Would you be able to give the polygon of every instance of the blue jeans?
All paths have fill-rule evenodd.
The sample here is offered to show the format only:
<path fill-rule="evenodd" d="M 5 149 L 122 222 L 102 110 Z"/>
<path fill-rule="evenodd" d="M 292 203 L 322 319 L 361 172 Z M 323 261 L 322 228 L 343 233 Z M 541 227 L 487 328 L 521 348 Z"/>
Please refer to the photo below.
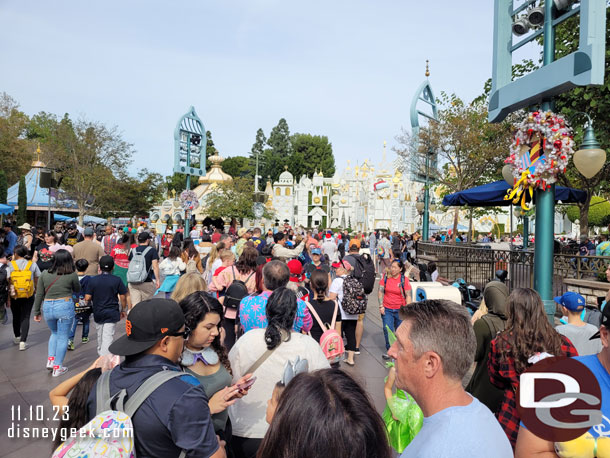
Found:
<path fill-rule="evenodd" d="M 44 317 L 51 331 L 48 346 L 48 357 L 55 357 L 55 365 L 62 366 L 67 349 L 68 340 L 71 330 L 75 315 L 75 308 L 72 299 L 48 299 L 43 302 L 43 311 Z"/>
<path fill-rule="evenodd" d="M 90 317 L 92 313 L 90 310 L 89 312 L 85 312 L 76 314 L 71 329 L 69 337 L 69 341 L 74 341 L 75 336 L 77 327 L 79 321 L 81 321 L 83 325 L 82 332 L 82 338 L 87 338 L 89 333 L 90 323 Z"/>
<path fill-rule="evenodd" d="M 382 316 L 382 323 L 384 336 L 385 340 L 386 350 L 389 350 L 390 347 L 386 325 L 390 328 L 391 331 L 395 333 L 397 328 L 400 326 L 402 320 L 399 317 L 399 310 L 389 309 L 386 307 L 384 307 L 385 310 Z"/>

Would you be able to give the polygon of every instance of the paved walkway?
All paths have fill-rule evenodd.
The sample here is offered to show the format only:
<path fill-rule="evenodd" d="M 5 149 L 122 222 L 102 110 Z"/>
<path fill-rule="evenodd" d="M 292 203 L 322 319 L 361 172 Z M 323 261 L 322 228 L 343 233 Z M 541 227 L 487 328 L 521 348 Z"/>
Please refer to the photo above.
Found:
<path fill-rule="evenodd" d="M 29 349 L 20 352 L 14 343 L 11 323 L 0 327 L 0 457 L 13 458 L 25 458 L 50 456 L 52 439 L 50 429 L 58 427 L 59 422 L 53 420 L 54 413 L 51 409 L 48 393 L 55 386 L 72 375 L 87 368 L 97 357 L 95 328 L 91 322 L 90 343 L 80 345 L 81 327 L 77 328 L 76 341 L 76 351 L 68 352 L 65 363 L 70 369 L 66 375 L 54 379 L 45 368 L 47 352 L 47 343 L 50 332 L 45 323 L 37 323 L 32 320 L 28 339 Z M 343 369 L 355 376 L 365 386 L 377 409 L 381 413 L 385 405 L 383 390 L 384 378 L 387 372 L 381 355 L 385 350 L 380 317 L 377 306 L 376 291 L 371 294 L 369 309 L 366 316 L 364 334 L 361 345 L 361 354 L 356 356 L 356 364 L 353 368 L 344 364 Z M 33 433 L 39 435 L 48 432 L 48 437 L 32 437 Z M 30 433 L 29 437 L 18 437 L 26 434 Z"/>

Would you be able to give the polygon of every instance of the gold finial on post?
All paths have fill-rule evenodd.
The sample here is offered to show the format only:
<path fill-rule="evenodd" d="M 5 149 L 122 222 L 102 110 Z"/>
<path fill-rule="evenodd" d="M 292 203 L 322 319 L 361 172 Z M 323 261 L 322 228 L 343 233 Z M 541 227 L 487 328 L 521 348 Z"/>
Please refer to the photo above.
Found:
<path fill-rule="evenodd" d="M 429 60 L 426 60 L 426 69 L 425 76 L 428 77 L 430 76 L 429 65 Z"/>

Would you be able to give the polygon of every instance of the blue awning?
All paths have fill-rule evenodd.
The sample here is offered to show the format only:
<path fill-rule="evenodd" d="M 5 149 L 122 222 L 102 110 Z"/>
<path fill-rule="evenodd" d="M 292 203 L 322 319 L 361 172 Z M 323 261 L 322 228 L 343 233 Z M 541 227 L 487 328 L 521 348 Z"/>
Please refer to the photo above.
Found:
<path fill-rule="evenodd" d="M 75 219 L 75 218 L 60 214 L 56 213 L 54 213 L 54 220 L 57 221 L 61 222 L 68 221 L 74 221 Z"/>
<path fill-rule="evenodd" d="M 503 180 L 475 187 L 448 195 L 443 198 L 442 204 L 445 206 L 463 206 L 468 205 L 474 207 L 509 206 L 512 202 L 509 200 L 504 200 L 504 196 L 511 187 Z M 555 186 L 555 202 L 560 201 L 563 203 L 571 203 L 584 202 L 587 195 L 585 191 L 559 186 Z"/>
<path fill-rule="evenodd" d="M 14 211 L 14 207 L 9 205 L 1 204 L 0 205 L 0 214 L 12 214 Z"/>

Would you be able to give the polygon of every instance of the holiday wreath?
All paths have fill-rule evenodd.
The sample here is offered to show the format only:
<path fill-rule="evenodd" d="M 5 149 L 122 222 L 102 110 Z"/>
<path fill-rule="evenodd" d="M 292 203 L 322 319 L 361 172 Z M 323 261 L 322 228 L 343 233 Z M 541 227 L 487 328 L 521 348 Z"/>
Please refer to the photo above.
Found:
<path fill-rule="evenodd" d="M 549 111 L 543 112 L 537 111 L 528 114 L 527 118 L 519 124 L 510 148 L 510 156 L 504 161 L 511 166 L 511 171 L 514 178 L 513 188 L 508 190 L 505 200 L 512 200 L 514 204 L 520 204 L 525 211 L 531 210 L 534 189 L 540 189 L 545 190 L 550 185 L 556 182 L 558 173 L 564 173 L 570 158 L 574 152 L 574 145 L 572 129 L 568 126 L 563 116 Z"/>

